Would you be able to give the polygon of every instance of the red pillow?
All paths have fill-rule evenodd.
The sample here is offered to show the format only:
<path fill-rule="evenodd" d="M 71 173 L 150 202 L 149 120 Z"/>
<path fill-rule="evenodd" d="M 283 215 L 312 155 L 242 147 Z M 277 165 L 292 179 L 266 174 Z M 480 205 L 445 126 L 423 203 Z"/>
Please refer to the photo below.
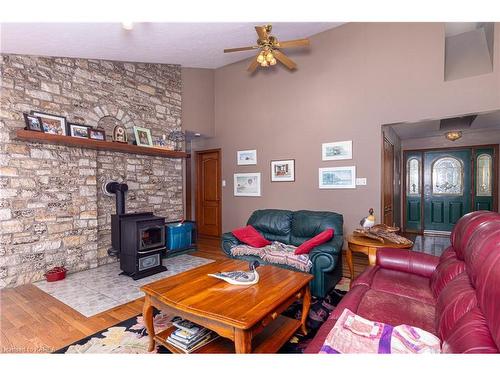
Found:
<path fill-rule="evenodd" d="M 244 243 L 253 247 L 260 248 L 271 244 L 271 242 L 267 240 L 251 225 L 247 225 L 246 227 L 236 229 L 232 231 L 232 234 L 240 241 Z"/>
<path fill-rule="evenodd" d="M 333 237 L 334 233 L 333 229 L 329 228 L 320 233 L 314 237 L 306 241 L 299 246 L 297 248 L 294 253 L 296 255 L 304 254 L 308 254 L 313 248 L 324 243 L 328 241 Z"/>

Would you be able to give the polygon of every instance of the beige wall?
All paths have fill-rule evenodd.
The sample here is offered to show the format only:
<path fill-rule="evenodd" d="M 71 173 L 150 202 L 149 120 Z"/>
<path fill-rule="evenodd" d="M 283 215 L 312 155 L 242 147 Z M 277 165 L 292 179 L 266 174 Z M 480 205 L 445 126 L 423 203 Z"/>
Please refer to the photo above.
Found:
<path fill-rule="evenodd" d="M 202 134 L 202 135 L 211 137 L 215 135 L 214 114 L 214 69 L 188 68 L 182 68 L 181 72 L 183 85 L 182 90 L 182 96 L 187 100 L 183 103 L 182 114 L 182 124 L 183 130 Z"/>
<path fill-rule="evenodd" d="M 223 151 L 223 177 L 228 184 L 223 190 L 223 230 L 228 230 L 244 224 L 252 211 L 261 208 L 275 208 L 329 210 L 344 214 L 346 231 L 354 229 L 370 207 L 374 207 L 380 219 L 381 124 L 402 122 L 414 122 L 422 119 L 447 117 L 496 109 L 500 108 L 500 76 L 498 72 L 499 53 L 495 53 L 495 73 L 444 83 L 444 24 L 434 23 L 351 23 L 312 37 L 310 50 L 293 52 L 289 54 L 298 64 L 298 71 L 290 72 L 279 66 L 275 69 L 261 70 L 251 76 L 245 71 L 249 61 L 240 62 L 217 69 L 215 73 L 215 112 L 216 138 L 198 142 L 197 148 L 221 147 Z M 366 177 L 369 185 L 350 190 L 319 190 L 318 185 L 318 168 L 322 167 L 356 165 L 358 177 Z M 233 197 L 233 176 L 234 172 L 262 172 L 262 198 Z M 325 162 L 321 161 L 321 142 L 353 140 L 353 160 Z M 296 159 L 296 183 L 270 183 L 269 160 L 288 158 Z M 258 166 L 236 166 L 236 150 L 258 149 Z M 498 52 L 500 29 L 497 25 L 496 48 Z"/>

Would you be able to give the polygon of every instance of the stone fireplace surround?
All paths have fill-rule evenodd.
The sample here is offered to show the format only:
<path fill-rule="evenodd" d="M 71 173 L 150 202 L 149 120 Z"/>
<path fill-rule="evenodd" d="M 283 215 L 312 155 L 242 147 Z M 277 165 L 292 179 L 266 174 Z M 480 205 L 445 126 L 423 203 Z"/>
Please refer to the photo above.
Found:
<path fill-rule="evenodd" d="M 46 270 L 57 265 L 65 265 L 70 272 L 93 268 L 116 260 L 106 255 L 110 244 L 110 214 L 114 212 L 114 199 L 101 193 L 101 183 L 109 179 L 126 181 L 129 186 L 127 201 L 127 211 L 152 211 L 171 220 L 179 220 L 183 214 L 182 187 L 182 160 L 25 142 L 14 139 L 15 130 L 24 127 L 22 112 L 34 110 L 66 116 L 67 121 L 102 127 L 110 137 L 114 125 L 120 123 L 126 127 L 131 138 L 133 125 L 150 128 L 154 138 L 181 128 L 181 66 L 50 57 L 43 57 L 5 54 L 0 56 L 0 230 L 0 287 L 15 286 L 42 279 Z"/>

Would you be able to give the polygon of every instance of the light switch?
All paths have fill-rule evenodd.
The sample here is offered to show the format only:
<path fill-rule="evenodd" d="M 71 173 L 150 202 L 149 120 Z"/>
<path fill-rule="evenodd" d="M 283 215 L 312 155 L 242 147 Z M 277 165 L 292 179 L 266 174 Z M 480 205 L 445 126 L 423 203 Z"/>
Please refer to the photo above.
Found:
<path fill-rule="evenodd" d="M 222 180 L 222 187 L 226 187 L 226 180 Z"/>
<path fill-rule="evenodd" d="M 362 186 L 367 185 L 367 179 L 365 178 L 356 178 L 356 185 L 358 186 Z"/>

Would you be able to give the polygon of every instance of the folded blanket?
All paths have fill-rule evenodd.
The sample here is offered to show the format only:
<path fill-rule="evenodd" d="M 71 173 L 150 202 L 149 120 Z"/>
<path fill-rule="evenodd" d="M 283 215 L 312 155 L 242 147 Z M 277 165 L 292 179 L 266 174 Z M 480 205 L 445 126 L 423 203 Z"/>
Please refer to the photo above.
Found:
<path fill-rule="evenodd" d="M 328 335 L 319 353 L 328 354 L 351 353 L 377 353 L 381 354 L 398 353 L 414 354 L 425 353 L 440 353 L 440 339 L 432 334 L 419 328 L 411 326 L 405 324 L 394 327 L 385 323 L 375 322 L 365 319 L 354 313 L 348 309 L 345 309 Z"/>
<path fill-rule="evenodd" d="M 312 263 L 307 254 L 296 255 L 294 254 L 296 247 L 291 245 L 287 245 L 274 240 L 272 244 L 261 248 L 257 248 L 242 244 L 234 247 L 230 249 L 232 256 L 243 256 L 247 255 L 256 256 L 269 263 L 283 264 L 304 272 L 309 272 L 312 267 Z"/>

